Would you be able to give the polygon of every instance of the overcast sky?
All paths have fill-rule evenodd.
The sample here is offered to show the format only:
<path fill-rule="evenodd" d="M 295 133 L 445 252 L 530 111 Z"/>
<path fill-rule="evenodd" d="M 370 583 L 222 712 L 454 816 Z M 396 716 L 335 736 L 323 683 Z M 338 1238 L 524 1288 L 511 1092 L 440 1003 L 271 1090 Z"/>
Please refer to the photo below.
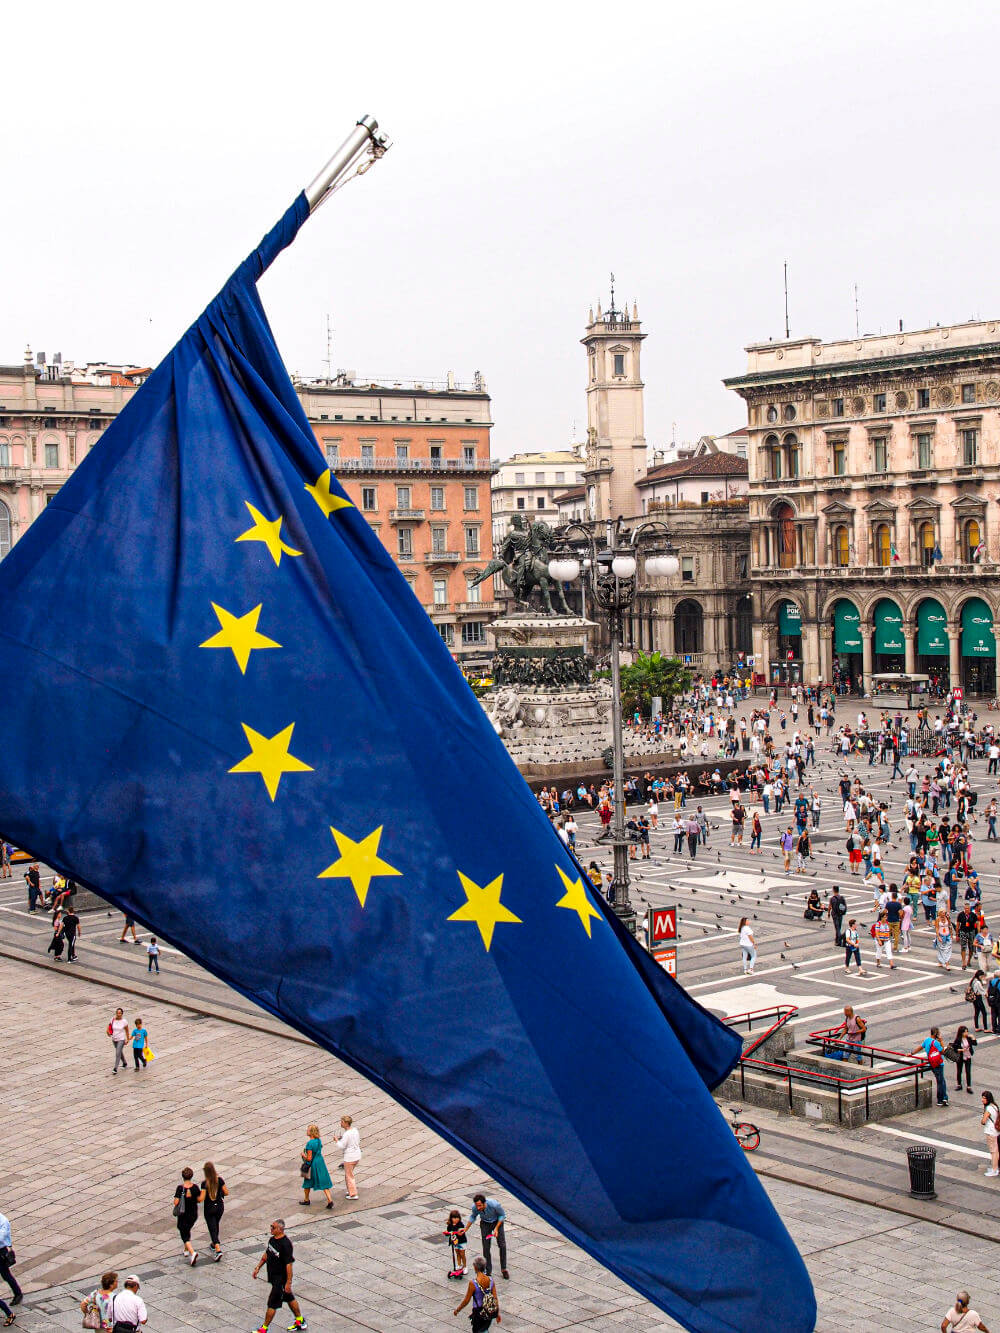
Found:
<path fill-rule="evenodd" d="M 646 436 L 654 447 L 742 425 L 742 403 L 719 382 L 745 368 L 745 343 L 783 334 L 782 261 L 789 261 L 791 334 L 834 338 L 854 333 L 854 284 L 859 284 L 862 332 L 999 315 L 997 10 L 989 4 L 857 4 L 458 4 L 177 4 L 166 6 L 10 5 L 4 17 L 1 363 L 19 363 L 25 345 L 73 359 L 156 363 L 364 112 L 376 115 L 395 142 L 386 160 L 323 207 L 261 283 L 284 362 L 294 373 L 324 373 L 327 313 L 333 321 L 333 364 L 371 377 L 468 379 L 481 369 L 493 398 L 494 454 L 564 445 L 585 431 L 583 331 L 588 304 L 605 298 L 611 268 L 623 299 L 637 299 L 645 331 Z"/>

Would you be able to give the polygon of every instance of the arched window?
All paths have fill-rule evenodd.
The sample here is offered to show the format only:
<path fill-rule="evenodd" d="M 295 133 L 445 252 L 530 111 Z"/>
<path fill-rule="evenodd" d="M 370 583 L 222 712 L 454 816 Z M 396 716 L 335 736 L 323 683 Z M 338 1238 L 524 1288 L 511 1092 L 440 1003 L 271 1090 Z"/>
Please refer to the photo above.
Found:
<path fill-rule="evenodd" d="M 778 564 L 779 568 L 794 568 L 796 564 L 796 535 L 794 519 L 794 511 L 790 504 L 781 504 L 775 511 L 777 526 Z"/>
<path fill-rule="evenodd" d="M 888 567 L 891 561 L 891 533 L 888 524 L 877 524 L 874 534 L 875 540 L 875 563 L 883 567 Z"/>
<path fill-rule="evenodd" d="M 11 516 L 7 505 L 0 500 L 0 560 L 8 554 L 11 544 Z"/>
<path fill-rule="evenodd" d="M 980 549 L 982 541 L 981 528 L 979 522 L 974 519 L 969 519 L 965 525 L 963 558 L 966 563 L 970 563 L 980 560 L 982 553 Z"/>
<path fill-rule="evenodd" d="M 833 539 L 833 561 L 836 566 L 844 568 L 850 564 L 850 536 L 848 527 L 844 524 L 834 528 Z"/>
<path fill-rule="evenodd" d="M 799 443 L 796 436 L 790 433 L 785 436 L 783 441 L 785 454 L 786 476 L 790 478 L 797 478 L 799 474 Z"/>
<path fill-rule="evenodd" d="M 773 480 L 778 480 L 783 477 L 782 454 L 779 438 L 773 434 L 766 437 L 765 443 L 768 477 Z"/>
<path fill-rule="evenodd" d="M 688 599 L 679 603 L 674 614 L 674 652 L 679 655 L 701 653 L 703 645 L 703 614 L 700 604 L 692 600 Z"/>
<path fill-rule="evenodd" d="M 925 568 L 931 568 L 934 563 L 934 552 L 936 545 L 935 531 L 933 522 L 927 521 L 920 524 L 918 532 L 921 565 Z"/>

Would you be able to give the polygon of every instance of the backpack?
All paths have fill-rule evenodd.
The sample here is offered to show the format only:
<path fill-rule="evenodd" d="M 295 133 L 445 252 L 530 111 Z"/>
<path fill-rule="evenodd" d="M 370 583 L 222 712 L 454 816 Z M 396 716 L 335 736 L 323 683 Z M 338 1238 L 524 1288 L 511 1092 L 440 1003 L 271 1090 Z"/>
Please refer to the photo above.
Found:
<path fill-rule="evenodd" d="M 1000 1007 L 1000 977 L 994 977 L 989 980 L 987 991 L 987 998 L 990 1005 Z"/>
<path fill-rule="evenodd" d="M 873 923 L 870 928 L 870 934 L 873 939 L 878 939 L 875 923 Z"/>
<path fill-rule="evenodd" d="M 964 998 L 967 1003 L 971 1003 L 975 1000 L 975 995 L 971 981 L 967 986 L 964 994 Z"/>
<path fill-rule="evenodd" d="M 855 1016 L 855 1019 L 857 1031 L 860 1036 L 865 1036 L 867 1032 L 867 1021 L 863 1018 L 859 1016 Z"/>

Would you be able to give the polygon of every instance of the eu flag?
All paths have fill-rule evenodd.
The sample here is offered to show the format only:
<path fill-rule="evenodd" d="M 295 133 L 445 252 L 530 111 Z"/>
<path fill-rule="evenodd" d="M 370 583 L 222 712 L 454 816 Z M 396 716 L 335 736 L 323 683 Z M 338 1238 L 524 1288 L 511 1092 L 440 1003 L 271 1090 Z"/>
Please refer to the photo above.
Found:
<path fill-rule="evenodd" d="M 328 471 L 277 351 L 255 288 L 258 278 L 304 223 L 309 207 L 301 195 L 157 369 L 0 567 L 1 829 L 13 840 L 136 916 L 217 976 L 364 1074 L 650 1300 L 694 1331 L 812 1330 L 816 1308 L 804 1265 L 708 1092 L 735 1062 L 740 1042 L 652 964 L 589 887 L 525 785 L 436 632 L 377 538 Z"/>

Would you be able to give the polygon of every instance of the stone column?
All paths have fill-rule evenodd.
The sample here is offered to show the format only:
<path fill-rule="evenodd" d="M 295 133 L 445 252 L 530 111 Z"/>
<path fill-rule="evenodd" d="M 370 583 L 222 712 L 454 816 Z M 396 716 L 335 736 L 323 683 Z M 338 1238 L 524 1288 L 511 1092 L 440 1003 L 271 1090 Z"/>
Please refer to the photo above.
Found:
<path fill-rule="evenodd" d="M 801 651 L 802 655 L 802 685 L 813 685 L 819 678 L 821 673 L 820 662 L 820 643 L 819 628 L 813 621 L 802 625 Z"/>
<path fill-rule="evenodd" d="M 904 640 L 904 669 L 906 674 L 911 675 L 916 671 L 915 661 L 916 655 L 916 626 L 914 622 L 904 622 L 903 626 Z"/>
<path fill-rule="evenodd" d="M 863 694 L 870 689 L 873 666 L 872 637 L 873 627 L 871 623 L 862 622 L 859 627 L 862 639 L 862 679 L 861 686 Z"/>
<path fill-rule="evenodd" d="M 948 622 L 947 629 L 949 640 L 949 662 L 950 684 L 952 688 L 961 683 L 960 643 L 961 633 L 960 623 L 955 622 Z"/>
<path fill-rule="evenodd" d="M 675 655 L 673 609 L 669 602 L 664 600 L 658 603 L 657 616 L 654 623 L 658 633 L 659 639 L 657 646 L 665 657 L 671 657 Z"/>
<path fill-rule="evenodd" d="M 822 681 L 827 683 L 832 681 L 833 669 L 833 642 L 831 634 L 823 631 L 823 627 L 817 626 L 819 645 L 819 676 Z"/>

